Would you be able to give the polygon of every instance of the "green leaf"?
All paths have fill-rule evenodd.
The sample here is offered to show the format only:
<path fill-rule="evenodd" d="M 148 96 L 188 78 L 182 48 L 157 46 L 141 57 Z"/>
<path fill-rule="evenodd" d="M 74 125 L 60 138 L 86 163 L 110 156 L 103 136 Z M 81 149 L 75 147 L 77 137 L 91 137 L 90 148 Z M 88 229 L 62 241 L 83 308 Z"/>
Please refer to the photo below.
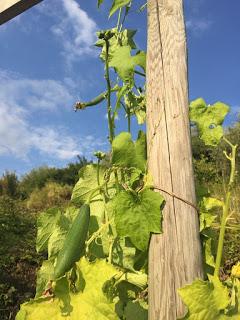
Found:
<path fill-rule="evenodd" d="M 122 268 L 134 271 L 134 258 L 136 253 L 136 249 L 127 238 L 116 238 L 114 242 L 113 248 L 112 251 L 112 260 L 113 264 L 117 265 Z"/>
<path fill-rule="evenodd" d="M 54 209 L 49 209 L 45 212 L 41 213 L 37 221 L 37 231 L 36 248 L 37 252 L 47 251 L 48 249 L 48 242 L 50 237 L 54 231 L 55 228 L 62 215 L 60 210 L 56 208 L 52 208 Z"/>
<path fill-rule="evenodd" d="M 146 119 L 146 110 L 142 109 L 139 109 L 135 111 L 135 113 L 137 120 L 138 124 L 141 125 L 145 123 Z"/>
<path fill-rule="evenodd" d="M 208 269 L 208 266 L 215 268 L 215 262 L 214 255 L 215 251 L 214 249 L 214 245 L 216 241 L 216 234 L 210 229 L 215 221 L 217 217 L 217 215 L 215 211 L 216 208 L 222 208 L 224 204 L 223 203 L 223 202 L 215 198 L 209 197 L 203 197 L 202 201 L 200 203 L 200 231 L 203 236 L 204 234 L 203 241 L 203 249 L 206 266 L 204 267 L 206 268 L 208 273 L 212 271 Z"/>
<path fill-rule="evenodd" d="M 204 197 L 202 202 L 202 206 L 206 209 L 205 210 L 209 211 L 215 208 L 221 207 L 225 206 L 224 205 L 223 201 L 220 200 L 212 197 Z"/>
<path fill-rule="evenodd" d="M 78 214 L 79 212 L 79 208 L 72 206 L 68 207 L 67 207 L 65 212 L 64 215 L 69 221 L 71 223 L 72 223 Z"/>
<path fill-rule="evenodd" d="M 100 7 L 104 0 L 98 0 L 98 9 Z"/>
<path fill-rule="evenodd" d="M 114 267 L 103 260 L 96 261 L 95 263 L 90 263 L 83 257 L 77 264 L 81 272 L 81 276 L 85 282 L 85 286 L 83 292 L 79 292 L 74 294 L 69 292 L 67 285 L 66 278 L 60 279 L 62 280 L 55 289 L 55 294 L 54 298 L 39 299 L 28 302 L 21 305 L 21 309 L 16 318 L 16 320 L 46 320 L 46 315 L 48 319 L 61 320 L 67 319 L 88 320 L 117 320 L 118 318 L 115 312 L 115 307 L 114 303 L 109 302 L 103 293 L 102 288 L 104 283 L 119 272 Z"/>
<path fill-rule="evenodd" d="M 125 46 L 119 46 L 117 50 L 112 53 L 110 58 L 109 65 L 109 66 L 114 68 L 119 75 L 121 79 L 125 82 L 131 83 L 133 78 L 134 72 L 136 66 L 140 66 L 145 72 L 146 66 L 146 56 L 145 52 L 141 51 L 136 54 L 137 55 L 132 56 L 131 53 L 132 48 L 129 45 Z"/>
<path fill-rule="evenodd" d="M 43 294 L 43 293 L 47 287 L 47 286 L 52 278 L 54 271 L 53 261 L 51 260 L 44 260 L 41 267 L 37 273 L 37 278 L 36 293 L 35 298 L 38 298 L 42 296 Z"/>
<path fill-rule="evenodd" d="M 140 170 L 145 171 L 146 162 L 147 158 L 147 146 L 146 135 L 143 131 L 139 131 L 138 136 L 138 137 L 135 143 L 136 159 L 136 167 L 142 169 Z"/>
<path fill-rule="evenodd" d="M 196 280 L 190 285 L 188 285 L 178 290 L 179 293 L 183 301 L 188 308 L 188 315 L 183 319 L 196 320 L 216 320 L 220 319 L 220 315 L 224 309 L 225 310 L 229 303 L 229 298 L 228 289 L 220 282 L 218 278 L 211 277 L 211 282 L 200 280 Z"/>
<path fill-rule="evenodd" d="M 157 233 L 161 233 L 161 208 L 164 202 L 163 198 L 160 194 L 155 192 L 148 189 L 144 189 L 143 191 L 137 194 L 126 191 L 122 191 L 113 198 L 112 203 L 117 233 L 121 236 L 126 237 L 130 237 L 131 241 L 138 249 L 143 251 L 147 249 L 150 237 L 151 232 Z"/>
<path fill-rule="evenodd" d="M 99 258 L 103 258 L 109 255 L 109 245 L 108 228 L 106 228 L 94 241 L 90 244 L 89 248 L 89 252 L 91 259 Z M 89 235 L 89 239 L 93 234 L 93 233 L 98 231 L 100 224 L 96 216 L 91 216 L 90 218 Z"/>
<path fill-rule="evenodd" d="M 145 172 L 146 160 L 146 137 L 144 132 L 140 131 L 136 143 L 132 142 L 131 134 L 127 132 L 123 132 L 118 135 L 113 141 L 112 146 L 112 163 L 118 166 L 127 167 L 134 167 L 139 169 Z"/>
<path fill-rule="evenodd" d="M 114 28 L 103 31 L 97 32 L 98 38 L 101 34 L 101 37 L 103 32 L 108 33 L 110 32 L 113 36 L 109 39 L 109 56 L 111 57 L 114 53 L 118 51 L 118 49 L 122 46 L 130 46 L 131 49 L 136 49 L 136 45 L 133 39 L 134 35 L 136 34 L 136 30 L 126 29 L 120 32 L 118 32 L 117 28 Z M 106 55 L 106 41 L 100 38 L 95 44 L 98 47 L 102 48 L 102 53 L 101 51 L 100 58 L 104 61 L 105 61 Z"/>
<path fill-rule="evenodd" d="M 137 320 L 135 319 L 142 320 L 147 320 L 148 318 L 148 310 L 143 308 L 139 303 L 140 302 L 135 302 L 129 301 L 127 304 L 126 308 L 124 310 L 124 314 L 126 318 L 126 320 Z"/>
<path fill-rule="evenodd" d="M 223 135 L 223 131 L 222 124 L 226 115 L 229 111 L 229 106 L 221 102 L 218 102 L 213 105 L 207 106 L 205 101 L 201 98 L 191 101 L 190 108 L 190 117 L 191 121 L 195 122 L 197 126 L 199 131 L 200 137 L 206 145 L 210 145 L 215 146 L 219 143 Z"/>
<path fill-rule="evenodd" d="M 59 225 L 57 225 L 54 229 L 49 239 L 48 246 L 48 258 L 55 257 L 61 249 L 65 240 L 68 229 L 69 228 L 64 228 Z"/>
<path fill-rule="evenodd" d="M 82 168 L 79 172 L 79 180 L 74 187 L 71 199 L 75 205 L 80 205 L 88 201 L 90 196 L 96 190 L 95 197 L 92 198 L 93 200 L 97 198 L 99 199 L 99 194 L 97 178 L 97 165 L 93 164 L 92 165 L 88 165 Z M 100 183 L 101 185 L 104 181 L 103 176 L 104 170 L 101 166 L 100 168 Z"/>
<path fill-rule="evenodd" d="M 132 1 L 130 0 L 114 0 L 112 6 L 110 10 L 109 17 L 110 17 L 119 9 L 127 5 Z"/>
<path fill-rule="evenodd" d="M 121 100 L 124 95 L 132 89 L 127 85 L 124 85 L 117 91 L 116 96 L 116 102 L 113 114 L 115 120 L 116 116 L 117 117 L 119 109 L 120 109 L 121 105 Z"/>

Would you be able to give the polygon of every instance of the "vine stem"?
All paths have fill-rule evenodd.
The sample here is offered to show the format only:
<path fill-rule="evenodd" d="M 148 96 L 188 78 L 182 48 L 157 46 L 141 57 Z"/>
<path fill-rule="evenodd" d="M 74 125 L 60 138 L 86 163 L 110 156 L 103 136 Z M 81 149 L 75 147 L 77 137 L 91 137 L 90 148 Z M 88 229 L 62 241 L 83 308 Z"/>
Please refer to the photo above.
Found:
<path fill-rule="evenodd" d="M 104 229 L 110 225 L 111 221 L 107 221 L 109 222 L 104 223 L 97 231 L 92 234 L 92 235 L 86 243 L 86 247 L 88 248 L 91 243 L 97 238 L 98 238 Z"/>
<path fill-rule="evenodd" d="M 221 263 L 223 251 L 224 240 L 226 228 L 230 207 L 231 196 L 232 190 L 232 186 L 234 182 L 235 175 L 236 169 L 236 155 L 237 145 L 234 145 L 225 138 L 223 138 L 226 143 L 231 147 L 231 152 L 230 154 L 224 153 L 226 157 L 230 162 L 231 166 L 231 170 L 225 198 L 225 200 L 223 208 L 223 212 L 221 220 L 220 232 L 218 242 L 217 254 L 216 259 L 216 263 L 215 267 L 214 274 L 215 277 L 219 277 L 219 275 Z"/>
<path fill-rule="evenodd" d="M 129 111 L 129 109 L 127 113 L 128 127 L 128 132 L 131 133 L 131 116 Z"/>
<path fill-rule="evenodd" d="M 107 111 L 108 117 L 109 135 L 109 140 L 111 144 L 114 138 L 114 128 L 112 116 L 111 111 L 111 87 L 109 71 L 109 43 L 108 39 L 105 39 L 106 44 L 106 48 L 105 65 L 105 70 L 106 68 L 105 77 L 107 84 Z"/>
<path fill-rule="evenodd" d="M 119 9 L 118 17 L 117 26 L 117 30 L 119 30 L 121 21 L 122 8 Z"/>
<path fill-rule="evenodd" d="M 98 158 L 97 167 L 97 181 L 99 188 L 100 186 L 100 161 Z"/>

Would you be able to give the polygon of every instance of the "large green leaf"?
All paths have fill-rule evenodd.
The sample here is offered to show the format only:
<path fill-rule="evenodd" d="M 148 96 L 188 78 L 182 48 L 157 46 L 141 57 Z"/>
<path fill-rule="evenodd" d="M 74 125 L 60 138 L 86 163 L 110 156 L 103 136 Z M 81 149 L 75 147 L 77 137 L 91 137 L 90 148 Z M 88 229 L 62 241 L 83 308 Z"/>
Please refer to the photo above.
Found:
<path fill-rule="evenodd" d="M 23 304 L 20 311 L 15 320 L 44 320 L 48 319 L 59 320 L 63 319 L 70 320 L 117 320 L 118 318 L 115 312 L 115 307 L 114 303 L 109 302 L 103 293 L 102 288 L 104 283 L 119 272 L 114 267 L 103 260 L 96 261 L 95 263 L 90 263 L 84 258 L 78 262 L 78 266 L 81 271 L 81 275 L 85 282 L 84 290 L 76 294 L 70 293 L 66 286 L 66 282 L 63 277 L 62 283 L 59 283 L 56 289 L 54 298 L 50 298 L 34 300 Z"/>
<path fill-rule="evenodd" d="M 77 205 L 80 205 L 88 201 L 90 196 L 93 195 L 94 190 L 95 192 L 95 197 L 99 196 L 98 186 L 97 175 L 97 165 L 93 164 L 91 165 L 87 165 L 80 170 L 79 173 L 79 177 L 80 177 L 78 181 L 74 187 L 71 198 L 73 203 Z M 100 167 L 100 172 L 99 176 L 100 184 L 102 184 L 104 180 L 103 179 L 104 168 Z M 93 199 L 95 198 L 94 196 Z"/>
<path fill-rule="evenodd" d="M 48 246 L 48 257 L 50 258 L 56 256 L 61 249 L 65 240 L 68 229 L 64 228 L 59 225 L 57 225 L 54 229 L 49 239 Z"/>
<path fill-rule="evenodd" d="M 36 246 L 37 252 L 46 251 L 48 250 L 48 243 L 49 239 L 55 228 L 62 215 L 61 211 L 56 208 L 52 208 L 54 209 L 49 209 L 45 212 L 41 213 L 37 221 L 37 233 Z"/>
<path fill-rule="evenodd" d="M 109 63 L 109 66 L 114 68 L 120 77 L 124 82 L 128 82 L 131 83 L 133 78 L 134 71 L 136 66 L 140 66 L 144 71 L 146 68 L 146 56 L 145 52 L 141 51 L 136 54 L 137 55 L 132 56 L 131 53 L 132 48 L 128 45 L 126 46 L 119 46 L 117 50 L 112 53 L 111 56 Z"/>
<path fill-rule="evenodd" d="M 106 55 L 106 44 L 105 40 L 101 38 L 103 32 L 112 34 L 112 37 L 108 40 L 109 42 L 109 54 L 110 58 L 115 52 L 117 52 L 120 47 L 125 46 L 130 46 L 131 49 L 136 49 L 136 45 L 133 39 L 134 35 L 136 34 L 136 30 L 126 29 L 120 32 L 118 32 L 117 28 L 113 28 L 107 30 L 98 32 L 97 34 L 99 38 L 95 45 L 98 47 L 102 48 L 102 53 L 101 51 L 100 58 L 104 61 L 105 61 Z"/>
<path fill-rule="evenodd" d="M 114 0 L 112 6 L 110 10 L 109 16 L 113 15 L 117 10 L 127 5 L 132 1 L 130 0 Z"/>
<path fill-rule="evenodd" d="M 164 200 L 160 194 L 155 192 L 148 189 L 144 189 L 143 191 L 138 194 L 126 191 L 122 191 L 116 195 L 112 201 L 115 222 L 117 231 L 120 236 L 126 237 L 130 237 L 131 241 L 138 249 L 143 251 L 147 249 L 151 232 L 156 233 L 161 233 L 161 208 L 163 204 Z"/>
<path fill-rule="evenodd" d="M 127 167 L 134 167 L 139 169 L 145 172 L 146 160 L 146 137 L 144 132 L 140 131 L 137 139 L 135 143 L 132 140 L 131 134 L 127 132 L 123 132 L 118 135 L 113 141 L 112 146 L 112 163 L 118 166 Z"/>
<path fill-rule="evenodd" d="M 214 278 L 210 278 L 211 282 L 200 280 L 196 280 L 190 285 L 185 286 L 184 288 L 179 289 L 179 293 L 184 302 L 188 308 L 188 315 L 183 319 L 196 320 L 217 320 L 221 319 L 220 315 L 227 307 L 229 303 L 229 296 L 228 289 L 220 282 L 218 278 Z"/>
<path fill-rule="evenodd" d="M 203 197 L 202 201 L 200 203 L 200 231 L 203 236 L 203 251 L 204 255 L 205 267 L 208 273 L 210 273 L 213 271 L 207 266 L 214 267 L 215 267 L 215 260 L 214 258 L 216 242 L 217 240 L 216 233 L 211 229 L 217 217 L 217 214 L 216 209 L 224 207 L 223 206 L 223 202 L 215 198 L 209 197 Z"/>
<path fill-rule="evenodd" d="M 226 115 L 229 111 L 229 106 L 221 102 L 218 102 L 213 105 L 209 105 L 207 106 L 205 101 L 201 98 L 191 101 L 190 108 L 190 117 L 191 121 L 195 122 L 198 128 L 200 134 L 200 138 L 204 141 L 206 145 L 210 145 L 215 146 L 219 143 L 223 135 L 223 131 L 222 124 Z"/>
<path fill-rule="evenodd" d="M 209 197 L 204 197 L 201 202 L 200 205 L 200 231 L 202 231 L 207 228 L 210 228 L 215 220 L 217 216 L 212 210 L 220 207 L 221 208 L 224 206 L 223 202 L 215 198 Z"/>
<path fill-rule="evenodd" d="M 135 319 L 142 320 L 147 320 L 148 318 L 148 310 L 143 308 L 139 303 L 140 302 L 135 302 L 129 301 L 127 304 L 126 308 L 124 310 L 124 314 L 126 318 L 126 320 L 137 320 Z"/>

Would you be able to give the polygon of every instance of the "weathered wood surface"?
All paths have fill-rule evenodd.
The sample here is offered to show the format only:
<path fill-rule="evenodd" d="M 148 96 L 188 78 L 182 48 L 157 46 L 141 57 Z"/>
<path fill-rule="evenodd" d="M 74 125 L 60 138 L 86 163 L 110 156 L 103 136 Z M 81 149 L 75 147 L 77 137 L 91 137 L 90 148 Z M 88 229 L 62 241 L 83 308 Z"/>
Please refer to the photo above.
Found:
<path fill-rule="evenodd" d="M 164 210 L 163 235 L 152 235 L 149 256 L 149 320 L 174 320 L 185 314 L 186 310 L 177 293 L 177 289 L 194 280 L 202 277 L 202 263 L 198 216 L 196 209 L 185 202 L 170 195 L 171 193 L 195 205 L 196 201 L 193 174 L 188 110 L 188 88 L 186 42 L 182 0 L 148 0 L 148 43 L 147 66 L 147 126 L 148 148 L 148 166 L 155 186 L 168 192 L 161 192 L 167 201 Z"/>
<path fill-rule="evenodd" d="M 0 0 L 0 25 L 10 20 L 28 9 L 42 1 L 44 0 Z"/>

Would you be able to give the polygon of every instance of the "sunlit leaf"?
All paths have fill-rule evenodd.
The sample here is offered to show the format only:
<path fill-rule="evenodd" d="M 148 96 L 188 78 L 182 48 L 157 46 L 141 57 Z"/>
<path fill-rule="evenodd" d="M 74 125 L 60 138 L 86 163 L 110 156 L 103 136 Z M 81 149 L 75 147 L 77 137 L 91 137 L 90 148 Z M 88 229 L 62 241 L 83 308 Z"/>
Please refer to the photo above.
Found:
<path fill-rule="evenodd" d="M 109 61 L 109 66 L 114 68 L 124 82 L 131 82 L 133 78 L 134 71 L 136 66 L 140 66 L 144 71 L 146 67 L 146 56 L 145 52 L 141 51 L 137 53 L 138 54 L 132 56 L 131 53 L 132 48 L 128 45 L 126 46 L 120 46 L 111 56 L 110 63 Z"/>
<path fill-rule="evenodd" d="M 54 298 L 31 300 L 30 302 L 22 304 L 21 309 L 16 318 L 16 320 L 43 320 L 50 319 L 59 320 L 63 319 L 70 320 L 117 320 L 118 318 L 115 312 L 115 307 L 114 303 L 109 302 L 103 293 L 102 288 L 104 283 L 119 272 L 114 267 L 103 260 L 96 261 L 95 263 L 89 263 L 86 259 L 82 258 L 78 264 L 78 266 L 81 271 L 82 277 L 85 281 L 85 285 L 82 292 L 79 292 L 74 294 L 70 292 L 64 279 L 62 281 L 55 290 L 55 294 Z"/>
<path fill-rule="evenodd" d="M 135 143 L 132 141 L 131 134 L 127 132 L 123 132 L 118 135 L 113 141 L 112 146 L 113 151 L 112 154 L 112 163 L 119 166 L 128 167 L 135 167 L 145 172 L 146 158 L 146 138 L 145 133 L 140 131 L 138 138 Z"/>
<path fill-rule="evenodd" d="M 200 137 L 206 145 L 210 145 L 215 146 L 219 143 L 223 135 L 223 131 L 222 124 L 226 116 L 229 111 L 229 106 L 221 102 L 218 102 L 213 105 L 209 105 L 207 106 L 205 101 L 201 98 L 191 101 L 190 108 L 190 118 L 197 126 L 199 131 Z"/>
<path fill-rule="evenodd" d="M 37 221 L 37 235 L 36 246 L 37 252 L 46 251 L 48 250 L 48 243 L 49 239 L 55 228 L 57 224 L 60 219 L 62 214 L 60 210 L 56 208 L 52 208 L 54 209 L 49 209 L 45 212 L 41 213 Z"/>
<path fill-rule="evenodd" d="M 132 1 L 130 0 L 114 0 L 112 6 L 110 10 L 109 17 L 113 15 L 117 10 L 127 5 Z"/>
<path fill-rule="evenodd" d="M 220 319 L 220 315 L 224 309 L 228 306 L 229 302 L 229 296 L 228 289 L 223 285 L 221 283 L 218 278 L 211 278 L 211 282 L 200 280 L 196 280 L 191 284 L 184 287 L 178 290 L 181 297 L 188 308 L 189 312 L 187 316 L 183 319 L 196 320 L 216 320 Z"/>
<path fill-rule="evenodd" d="M 138 249 L 143 251 L 147 249 L 150 237 L 151 232 L 156 233 L 161 233 L 161 208 L 163 204 L 164 200 L 160 194 L 150 190 L 146 189 L 138 194 L 134 194 L 130 192 L 123 191 L 116 195 L 112 201 L 113 208 L 116 227 L 117 231 L 120 236 L 126 237 L 130 237 L 131 241 Z"/>

